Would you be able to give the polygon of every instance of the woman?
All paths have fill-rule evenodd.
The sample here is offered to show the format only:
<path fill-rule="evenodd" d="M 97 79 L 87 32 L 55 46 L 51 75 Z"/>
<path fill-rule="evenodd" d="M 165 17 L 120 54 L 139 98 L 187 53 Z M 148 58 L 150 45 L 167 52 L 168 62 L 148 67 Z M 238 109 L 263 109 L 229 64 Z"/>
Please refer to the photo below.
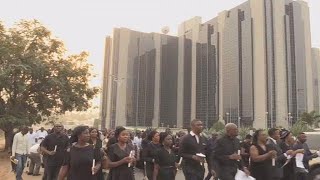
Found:
<path fill-rule="evenodd" d="M 128 145 L 129 135 L 128 131 L 123 127 L 118 127 L 115 132 L 115 136 L 117 139 L 117 143 L 114 144 L 109 147 L 107 153 L 107 163 L 110 170 L 108 177 L 108 180 L 134 180 L 134 178 L 133 167 L 135 162 L 135 158 L 131 156 L 130 155 L 133 148 L 132 146 Z"/>
<path fill-rule="evenodd" d="M 95 128 L 91 128 L 89 129 L 90 137 L 89 143 L 95 146 L 95 148 L 100 149 L 102 148 L 102 142 L 100 138 L 99 138 L 100 136 L 98 130 Z"/>
<path fill-rule="evenodd" d="M 89 128 L 90 137 L 89 144 L 92 144 L 96 150 L 97 151 L 101 151 L 101 154 L 105 155 L 104 154 L 104 153 L 102 149 L 102 142 L 100 138 L 100 134 L 98 130 L 95 128 Z M 100 169 L 97 173 L 97 180 L 102 180 L 104 179 L 103 176 L 102 168 L 100 168 Z M 102 165 L 106 165 L 106 160 L 107 159 L 103 158 L 104 159 L 101 163 Z"/>
<path fill-rule="evenodd" d="M 298 149 L 300 150 L 293 151 L 293 152 L 291 155 L 291 159 L 288 158 L 287 162 L 289 162 L 283 167 L 284 175 L 282 179 L 283 180 L 294 180 L 295 178 L 295 158 L 294 158 L 297 153 L 302 153 L 305 151 L 302 149 Z M 287 130 L 282 130 L 280 134 L 281 134 L 281 140 L 280 147 L 284 153 L 285 152 L 286 152 L 293 149 L 293 144 L 294 140 L 293 136 L 291 132 Z"/>
<path fill-rule="evenodd" d="M 64 161 L 64 165 L 61 167 L 58 180 L 63 180 L 68 175 L 68 180 L 98 180 L 96 175 L 99 170 L 101 166 L 101 160 L 102 156 L 99 151 L 96 150 L 93 145 L 88 143 L 90 138 L 89 129 L 87 126 L 77 126 L 74 130 L 72 135 L 70 139 L 71 143 L 73 144 L 70 149 L 69 149 Z"/>
<path fill-rule="evenodd" d="M 165 132 L 161 132 L 163 133 L 160 133 L 160 143 L 162 147 L 161 148 L 157 150 L 155 157 L 154 171 L 153 176 L 153 180 L 174 180 L 176 175 L 177 167 L 178 164 L 175 161 L 176 156 L 175 155 L 171 147 L 172 147 L 173 141 L 172 137 L 169 133 Z"/>
<path fill-rule="evenodd" d="M 153 179 L 154 164 L 155 160 L 155 156 L 156 152 L 161 146 L 159 142 L 160 138 L 159 134 L 157 131 L 153 130 L 148 135 L 148 140 L 150 141 L 146 148 L 145 147 L 142 151 L 142 160 L 146 162 L 146 170 L 147 176 L 149 180 Z"/>
<path fill-rule="evenodd" d="M 276 156 L 277 152 L 276 151 L 271 149 L 271 148 L 272 147 L 267 145 L 267 136 L 264 130 L 258 130 L 254 133 L 253 138 L 252 146 L 250 147 L 251 167 L 251 172 L 252 176 L 256 178 L 256 180 L 270 180 L 272 179 L 271 174 L 272 174 L 271 170 L 272 164 L 272 159 L 277 157 Z"/>

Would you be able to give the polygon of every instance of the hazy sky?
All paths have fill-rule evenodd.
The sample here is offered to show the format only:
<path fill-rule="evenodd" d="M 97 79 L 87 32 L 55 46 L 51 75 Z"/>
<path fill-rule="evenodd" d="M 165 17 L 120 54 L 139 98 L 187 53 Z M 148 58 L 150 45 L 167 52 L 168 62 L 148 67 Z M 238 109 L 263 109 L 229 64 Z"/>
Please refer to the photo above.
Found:
<path fill-rule="evenodd" d="M 195 16 L 201 16 L 203 21 L 209 20 L 217 15 L 221 11 L 230 9 L 247 0 L 92 0 L 56 0 L 52 1 L 40 0 L 0 0 L 0 20 L 9 26 L 21 19 L 37 19 L 51 30 L 53 34 L 64 41 L 68 49 L 73 53 L 77 53 L 83 50 L 89 51 L 90 55 L 89 62 L 94 64 L 94 72 L 99 75 L 93 82 L 94 85 L 100 85 L 103 64 L 104 48 L 104 39 L 107 35 L 111 35 L 113 27 L 125 27 L 139 31 L 150 32 L 160 32 L 162 26 L 169 26 L 171 30 L 170 34 L 175 35 L 179 24 L 183 21 Z M 319 20 L 315 20 L 320 17 L 320 0 L 309 0 L 313 46 L 320 47 L 320 27 Z"/>

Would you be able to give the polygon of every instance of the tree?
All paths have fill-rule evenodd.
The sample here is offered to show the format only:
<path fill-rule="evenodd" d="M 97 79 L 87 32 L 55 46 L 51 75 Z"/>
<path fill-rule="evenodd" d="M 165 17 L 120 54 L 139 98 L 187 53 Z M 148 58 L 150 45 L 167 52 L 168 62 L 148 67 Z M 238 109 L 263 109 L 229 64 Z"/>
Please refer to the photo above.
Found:
<path fill-rule="evenodd" d="M 312 131 L 312 130 L 305 121 L 300 120 L 298 121 L 292 126 L 290 130 L 295 137 L 296 137 L 300 134 L 299 133 Z"/>
<path fill-rule="evenodd" d="M 319 126 L 320 119 L 320 115 L 315 112 L 317 111 L 311 111 L 310 113 L 306 112 L 305 112 L 301 115 L 300 120 L 308 124 L 310 128 L 311 127 L 315 127 L 318 128 Z"/>
<path fill-rule="evenodd" d="M 89 101 L 97 94 L 98 89 L 89 87 L 89 81 L 92 76 L 90 72 L 91 65 L 87 63 L 88 53 L 82 52 L 79 54 L 67 55 L 67 51 L 62 41 L 52 36 L 51 32 L 39 22 L 35 20 L 30 21 L 22 20 L 14 25 L 12 28 L 6 28 L 0 21 L 0 128 L 5 132 L 6 142 L 6 149 L 9 145 L 8 141 L 12 136 L 12 132 L 13 128 L 23 125 L 31 125 L 42 121 L 46 118 L 53 114 L 62 114 L 68 111 L 83 111 L 90 107 Z"/>

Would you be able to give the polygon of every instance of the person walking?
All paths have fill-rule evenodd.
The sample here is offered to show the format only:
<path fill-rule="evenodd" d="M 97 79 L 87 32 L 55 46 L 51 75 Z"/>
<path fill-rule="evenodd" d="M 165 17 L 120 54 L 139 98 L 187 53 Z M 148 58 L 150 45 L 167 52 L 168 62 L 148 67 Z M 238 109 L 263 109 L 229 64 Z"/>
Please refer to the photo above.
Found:
<path fill-rule="evenodd" d="M 128 144 L 129 136 L 129 132 L 123 127 L 118 127 L 115 132 L 115 136 L 118 142 L 114 144 L 109 147 L 107 153 L 107 162 L 108 166 L 110 169 L 107 180 L 134 180 L 134 174 L 133 169 L 135 161 L 136 161 L 134 156 L 132 156 L 133 152 L 133 148 L 132 146 Z"/>
<path fill-rule="evenodd" d="M 203 125 L 202 121 L 198 119 L 195 119 L 191 121 L 191 129 L 190 133 L 184 136 L 181 140 L 180 146 L 179 149 L 179 155 L 183 158 L 182 165 L 183 172 L 186 180 L 203 180 L 205 171 L 204 164 L 207 143 L 205 137 L 201 136 L 201 133 L 203 129 Z"/>
<path fill-rule="evenodd" d="M 68 136 L 63 133 L 63 127 L 61 124 L 57 123 L 56 125 L 55 123 L 53 130 L 54 132 L 50 134 L 45 137 L 41 144 L 41 150 L 45 155 L 45 170 L 46 180 L 56 180 L 58 177 L 59 171 L 63 163 L 65 153 L 69 146 L 69 140 Z"/>
<path fill-rule="evenodd" d="M 160 137 L 158 132 L 154 130 L 148 134 L 148 140 L 150 141 L 146 148 L 145 147 L 142 151 L 142 159 L 145 163 L 146 161 L 146 170 L 148 179 L 151 180 L 153 177 L 154 168 L 155 156 L 156 151 L 161 147 L 160 142 L 159 144 Z"/>
<path fill-rule="evenodd" d="M 213 151 L 214 151 L 214 156 L 213 161 L 215 170 L 218 175 L 219 180 L 234 180 L 236 174 L 238 169 L 242 170 L 248 175 L 250 174 L 249 170 L 243 164 L 240 153 L 240 142 L 238 138 L 237 139 L 238 133 L 238 129 L 236 125 L 232 123 L 229 123 L 225 125 L 225 135 L 219 139 L 218 139 Z"/>
<path fill-rule="evenodd" d="M 253 138 L 253 142 L 251 147 L 250 148 L 251 166 L 250 164 L 251 175 L 258 180 L 272 180 L 272 175 L 271 177 L 272 172 L 271 170 L 273 158 L 274 160 L 276 157 L 277 152 L 276 151 L 272 149 L 271 145 L 267 145 L 267 137 L 266 133 L 262 130 L 258 130 L 254 133 Z"/>
<path fill-rule="evenodd" d="M 173 139 L 171 135 L 167 132 L 164 132 L 160 133 L 160 142 L 161 146 L 157 151 L 155 157 L 154 171 L 153 176 L 153 180 L 174 180 L 177 172 L 178 165 L 176 162 L 176 157 L 172 149 Z"/>
<path fill-rule="evenodd" d="M 18 162 L 16 168 L 16 180 L 22 180 L 22 176 L 26 161 L 27 161 L 27 157 L 29 156 L 29 152 L 30 146 L 28 135 L 27 136 L 28 131 L 28 127 L 25 127 L 25 126 L 21 128 L 21 132 L 17 133 L 14 137 L 12 147 L 12 154 L 11 158 L 14 158 L 18 160 Z"/>
<path fill-rule="evenodd" d="M 73 144 L 67 152 L 63 164 L 59 173 L 58 180 L 64 180 L 66 176 L 70 180 L 97 180 L 97 173 L 101 167 L 101 161 L 103 156 L 101 153 L 100 149 L 94 147 L 94 145 L 89 143 L 90 137 L 89 128 L 86 126 L 79 126 L 75 128 L 73 133 L 69 141 Z"/>
<path fill-rule="evenodd" d="M 29 157 L 31 161 L 29 167 L 28 175 L 39 176 L 40 176 L 39 171 L 40 171 L 41 163 L 40 146 L 40 145 L 41 144 L 37 143 L 35 144 L 31 147 L 29 151 L 30 153 Z"/>
<path fill-rule="evenodd" d="M 212 165 L 212 161 L 211 161 L 213 158 L 213 151 L 214 147 L 216 144 L 216 142 L 218 138 L 218 133 L 212 133 L 212 137 L 208 140 L 206 151 L 206 159 L 208 166 L 208 168 L 209 170 L 213 169 Z M 208 171 L 208 173 L 206 177 L 205 176 L 205 180 L 210 180 L 212 177 L 213 176 L 212 171 Z"/>
<path fill-rule="evenodd" d="M 90 137 L 89 142 L 89 144 L 93 145 L 93 147 L 94 147 L 96 151 L 101 151 L 99 152 L 104 153 L 103 149 L 102 148 L 102 140 L 100 138 L 100 131 L 99 133 L 98 129 L 94 128 L 89 128 Z M 104 179 L 103 176 L 102 168 L 100 168 L 99 171 L 98 170 L 96 177 L 97 175 L 97 180 L 102 180 Z"/>

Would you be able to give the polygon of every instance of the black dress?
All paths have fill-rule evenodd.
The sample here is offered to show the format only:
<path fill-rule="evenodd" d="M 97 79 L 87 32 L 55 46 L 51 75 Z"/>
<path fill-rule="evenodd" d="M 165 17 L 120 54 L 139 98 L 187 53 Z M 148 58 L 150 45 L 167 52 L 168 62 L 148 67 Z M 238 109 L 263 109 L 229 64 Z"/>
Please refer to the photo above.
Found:
<path fill-rule="evenodd" d="M 142 160 L 146 162 L 146 168 L 147 176 L 149 180 L 153 178 L 153 174 L 154 166 L 155 155 L 158 149 L 160 149 L 161 145 L 159 144 L 155 144 L 152 142 L 150 142 L 147 146 L 147 147 L 142 150 Z"/>
<path fill-rule="evenodd" d="M 108 176 L 108 180 L 134 180 L 133 166 L 129 167 L 128 168 L 128 164 L 123 164 L 117 167 L 111 168 Z M 121 149 L 117 143 L 112 145 L 108 148 L 108 150 L 107 155 L 110 160 L 110 161 L 115 162 L 122 160 L 124 158 L 129 156 L 131 150 L 133 150 L 133 147 L 127 144 L 127 145 L 124 150 Z"/>
<path fill-rule="evenodd" d="M 251 161 L 251 168 L 250 166 L 251 171 L 251 175 L 258 180 L 271 180 L 271 174 L 272 160 L 270 159 L 265 160 L 260 162 L 257 162 Z M 252 145 L 255 146 L 257 148 L 259 155 L 263 155 L 268 153 L 271 149 L 272 148 L 268 145 L 266 145 L 266 150 L 265 150 L 258 145 Z"/>
<path fill-rule="evenodd" d="M 164 147 L 161 147 L 161 148 L 157 150 L 155 158 L 155 163 L 159 165 L 160 168 L 158 173 L 157 180 L 174 180 L 175 178 L 176 171 L 175 162 L 176 157 L 172 150 L 170 154 Z"/>
<path fill-rule="evenodd" d="M 295 178 L 295 173 L 294 169 L 295 167 L 295 158 L 291 158 L 289 163 L 283 167 L 283 178 L 280 179 L 283 180 L 294 180 Z M 288 145 L 284 142 L 281 142 L 280 144 L 280 148 L 281 148 L 283 152 L 287 152 L 288 150 L 292 150 L 293 148 L 292 146 Z"/>
<path fill-rule="evenodd" d="M 99 139 L 98 138 L 95 145 L 91 139 L 89 140 L 89 144 L 92 144 L 96 150 L 96 151 L 100 151 L 101 152 L 101 156 L 103 156 L 102 145 L 102 141 Z M 103 171 L 102 173 L 102 168 L 100 168 L 99 172 L 98 170 L 96 177 L 97 175 L 97 180 L 104 180 Z"/>
<path fill-rule="evenodd" d="M 70 151 L 67 155 L 65 159 L 64 164 L 69 166 L 69 171 L 68 180 L 97 180 L 97 176 L 96 175 L 92 175 L 92 168 L 93 160 L 94 158 L 96 163 L 101 162 L 101 156 L 100 152 L 95 150 L 95 149 L 92 145 L 88 145 L 88 146 L 80 148 L 75 146 L 70 147 Z"/>

